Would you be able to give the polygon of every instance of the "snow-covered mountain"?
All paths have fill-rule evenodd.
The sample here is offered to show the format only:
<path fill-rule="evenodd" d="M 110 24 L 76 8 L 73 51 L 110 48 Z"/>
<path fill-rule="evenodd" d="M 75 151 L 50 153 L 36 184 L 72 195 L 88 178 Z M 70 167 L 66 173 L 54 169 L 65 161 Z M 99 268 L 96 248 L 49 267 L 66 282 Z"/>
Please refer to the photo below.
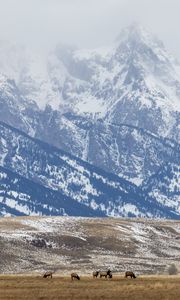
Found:
<path fill-rule="evenodd" d="M 25 131 L 29 131 L 30 127 L 28 123 L 26 118 L 24 117 L 23 112 L 26 108 L 27 107 L 27 103 L 22 96 L 14 80 L 9 79 L 4 75 L 0 74 L 0 107 L 1 105 L 0 114 L 0 120 L 8 123 L 15 127 L 17 127 Z M 35 109 L 36 105 L 34 102 L 34 107 Z M 29 104 L 28 107 L 29 109 Z"/>
<path fill-rule="evenodd" d="M 70 103 L 70 109 L 79 114 L 90 114 L 96 117 L 100 117 L 111 122 L 118 124 L 125 124 L 132 125 L 143 128 L 161 136 L 172 137 L 178 141 L 179 139 L 180 93 L 180 66 L 176 60 L 170 55 L 166 51 L 162 43 L 149 33 L 145 31 L 139 26 L 132 25 L 121 33 L 112 47 L 105 49 L 91 50 L 91 51 L 68 49 L 60 47 L 56 49 L 55 54 L 59 61 L 63 63 L 71 78 L 67 77 L 62 92 L 67 103 Z"/>
<path fill-rule="evenodd" d="M 85 116 L 78 116 L 71 113 L 62 114 L 62 112 L 54 110 L 48 105 L 44 110 L 40 110 L 34 102 L 25 101 L 14 81 L 11 81 L 4 76 L 1 76 L 1 90 L 0 99 L 1 103 L 0 120 L 24 131 L 30 135 L 46 142 L 75 155 L 107 171 L 123 177 L 138 185 L 155 173 L 167 161 L 177 162 L 179 158 L 179 148 L 178 144 L 157 136 L 143 129 L 131 125 L 111 123 L 101 119 L 95 119 Z"/>
<path fill-rule="evenodd" d="M 45 187 L 37 183 L 27 179 L 11 171 L 0 166 L 0 216 L 7 216 L 9 215 L 13 216 L 24 215 L 38 216 L 43 215 L 58 215 L 66 216 L 66 215 L 91 217 L 98 216 L 105 216 L 105 214 L 98 210 L 94 210 L 91 208 L 81 204 L 69 197 L 57 191 L 52 190 Z"/>
<path fill-rule="evenodd" d="M 95 211 L 94 216 L 103 214 L 109 216 L 133 216 L 140 217 L 144 216 L 153 217 L 168 217 L 179 218 L 175 211 L 167 209 L 165 205 L 157 202 L 155 198 L 149 197 L 140 189 L 124 179 L 101 170 L 67 153 L 52 146 L 32 138 L 18 130 L 16 130 L 0 122 L 1 143 L 0 150 L 0 158 L 1 164 L 4 168 L 14 171 L 24 177 L 24 181 L 10 174 L 10 178 L 2 174 L 2 179 L 6 178 L 2 185 L 2 192 L 1 203 L 20 212 L 27 211 L 31 214 L 37 211 L 37 215 L 43 213 L 43 208 L 46 208 L 46 214 L 48 214 L 48 209 L 47 204 L 51 205 L 50 214 L 52 214 L 52 209 L 56 209 L 56 214 L 58 214 L 58 209 L 63 209 L 67 214 L 67 210 L 63 205 L 63 194 L 68 201 L 74 201 L 90 208 L 91 210 L 86 212 L 87 215 Z M 47 196 L 48 191 L 44 191 L 44 189 L 39 187 L 39 184 L 51 190 Z M 54 197 L 53 191 L 60 191 L 58 203 L 58 194 Z M 38 184 L 32 187 L 33 183 L 26 182 L 25 178 Z M 16 194 L 18 199 L 11 199 L 9 195 L 13 196 Z M 22 192 L 25 195 L 23 201 L 21 197 Z M 40 205 L 39 212 L 36 206 Z M 20 186 L 20 194 L 18 191 L 18 186 Z M 28 198 L 32 200 L 27 203 Z M 83 215 L 83 211 L 79 214 Z M 29 188 L 24 188 L 29 185 Z M 42 192 L 42 195 L 37 192 Z"/>
<path fill-rule="evenodd" d="M 157 201 L 162 204 L 168 206 L 172 211 L 175 207 L 176 212 L 179 213 L 180 211 L 180 166 L 179 164 L 171 163 L 167 163 L 160 168 L 157 173 L 150 178 L 144 186 L 144 190 L 148 193 L 148 196 L 156 198 Z"/>
<path fill-rule="evenodd" d="M 111 123 L 132 125 L 143 128 L 161 136 L 169 137 L 179 141 L 180 123 L 179 125 L 180 107 L 180 65 L 166 50 L 163 43 L 139 25 L 134 24 L 123 30 L 116 40 L 112 45 L 100 49 L 88 50 L 81 50 L 74 48 L 60 45 L 47 56 L 34 54 L 28 50 L 14 45 L 0 43 L 0 72 L 5 73 L 8 77 L 14 80 L 22 95 L 27 100 L 36 102 L 40 108 L 44 108 L 48 103 L 54 109 L 58 110 L 62 113 L 67 112 L 72 112 L 79 115 L 89 115 L 94 118 L 100 117 Z"/>
<path fill-rule="evenodd" d="M 42 124 L 36 132 L 36 135 L 40 140 L 42 136 L 45 141 L 79 157 L 107 171 L 123 177 L 137 185 L 139 185 L 153 174 L 157 172 L 159 168 L 167 162 L 179 162 L 180 158 L 180 145 L 174 141 L 157 136 L 141 128 L 130 125 L 122 124 L 118 125 L 100 120 L 93 120 L 86 117 L 80 117 L 69 113 L 61 115 L 57 112 L 53 112 L 50 107 L 45 109 L 44 119 L 41 118 Z"/>
<path fill-rule="evenodd" d="M 68 75 L 62 63 L 58 61 L 54 54 L 52 56 L 51 52 L 49 55 L 40 53 L 21 45 L 12 43 L 5 41 L 0 41 L 0 73 L 4 75 L 9 79 L 14 81 L 19 90 L 21 97 L 25 98 L 27 103 L 30 104 L 36 102 L 40 109 L 44 109 L 45 106 L 49 104 L 55 109 L 63 108 L 63 99 L 60 94 L 59 89 L 60 81 L 65 81 L 65 77 Z M 57 77 L 58 79 L 58 85 L 57 82 Z M 50 70 L 53 69 L 53 72 Z M 1 87 L 1 80 L 0 85 Z"/>
<path fill-rule="evenodd" d="M 174 211 L 179 214 L 178 206 L 179 194 L 172 199 L 174 205 L 169 205 L 168 201 L 163 202 L 164 197 L 170 197 L 168 192 L 165 196 L 160 188 L 150 191 L 149 184 L 157 174 L 156 184 L 161 186 L 161 176 L 157 175 L 167 164 L 179 166 L 180 156 L 180 64 L 166 51 L 162 42 L 139 26 L 133 25 L 124 29 L 112 45 L 100 49 L 82 50 L 76 48 L 59 45 L 47 55 L 39 55 L 24 47 L 5 42 L 0 42 L 0 117 L 1 125 L 0 138 L 1 166 L 28 180 L 38 183 L 52 190 L 56 189 L 60 192 L 73 200 L 77 200 L 108 215 L 121 215 L 125 216 L 131 213 L 136 216 L 143 215 L 158 216 L 165 203 L 165 208 L 169 206 L 169 212 Z M 82 161 L 78 157 L 90 163 L 86 165 L 85 169 L 94 168 L 100 176 L 105 176 L 105 185 L 102 190 L 91 185 L 87 187 L 87 182 L 94 180 L 94 176 L 83 177 L 83 184 L 78 183 L 82 176 Z M 121 203 L 117 200 L 107 181 L 120 181 L 122 185 L 122 178 L 126 179 L 123 188 L 131 187 L 128 201 L 123 194 Z M 57 150 L 63 166 L 63 175 L 59 176 L 62 170 L 49 162 L 51 156 L 57 161 Z M 45 142 L 62 150 L 45 146 L 46 150 L 36 150 L 44 146 L 37 139 Z M 147 209 L 149 201 L 154 201 L 153 212 Z M 78 162 L 78 174 L 69 171 Z M 65 181 L 66 175 L 70 174 L 70 183 Z M 94 193 L 99 193 L 93 205 Z M 166 191 L 170 188 L 171 184 L 168 180 Z M 167 177 L 171 173 L 167 167 Z M 114 180 L 108 173 L 114 174 Z M 13 126 L 7 129 L 6 124 Z M 49 177 L 49 172 L 55 175 Z M 15 128 L 20 129 L 18 134 Z M 176 186 L 173 191 L 176 195 Z M 70 189 L 74 186 L 76 191 Z M 23 135 L 24 131 L 29 136 Z M 103 192 L 108 188 L 108 193 Z M 128 206 L 124 209 L 125 202 Z M 36 138 L 33 141 L 30 136 Z M 117 190 L 121 194 L 121 188 Z M 154 211 L 157 204 L 157 212 Z M 163 211 L 162 216 L 167 215 Z M 91 192 L 87 193 L 89 187 Z"/>

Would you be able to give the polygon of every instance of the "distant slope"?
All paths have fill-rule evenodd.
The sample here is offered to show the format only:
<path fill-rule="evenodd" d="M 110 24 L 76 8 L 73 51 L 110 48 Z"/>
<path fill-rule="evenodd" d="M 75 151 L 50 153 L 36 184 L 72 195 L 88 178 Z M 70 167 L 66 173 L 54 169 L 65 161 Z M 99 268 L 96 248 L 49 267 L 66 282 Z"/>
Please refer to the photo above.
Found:
<path fill-rule="evenodd" d="M 180 221 L 136 219 L 102 218 L 84 218 L 62 217 L 25 217 L 21 218 L 0 218 L 0 267 L 1 273 L 29 273 L 36 272 L 41 275 L 45 271 L 50 270 L 69 275 L 73 271 L 77 271 L 81 274 L 91 274 L 94 269 L 104 270 L 110 268 L 114 274 L 128 270 L 134 271 L 137 275 L 148 274 L 166 273 L 169 266 L 174 262 L 179 270 L 180 266 L 179 256 L 180 248 Z"/>
<path fill-rule="evenodd" d="M 139 186 L 144 181 L 157 172 L 159 168 L 167 162 L 176 162 L 180 161 L 180 145 L 174 141 L 161 137 L 159 137 L 141 128 L 124 124 L 116 124 L 108 123 L 102 120 L 93 120 L 68 113 L 63 115 L 53 112 L 50 108 L 45 111 L 46 117 L 43 121 L 43 126 L 38 128 L 35 135 L 40 139 L 44 138 L 48 143 L 52 144 L 89 162 L 94 165 L 99 167 L 107 171 L 123 177 Z"/>
<path fill-rule="evenodd" d="M 0 216 L 6 216 L 11 215 L 15 216 L 26 215 L 37 216 L 48 215 L 57 216 L 61 215 L 78 216 L 88 216 L 86 217 L 95 216 L 105 216 L 102 211 L 92 209 L 75 201 L 69 197 L 62 194 L 58 191 L 51 190 L 39 184 L 27 179 L 0 166 Z"/>
<path fill-rule="evenodd" d="M 156 198 L 156 200 L 160 203 L 170 208 L 168 209 L 175 210 L 179 215 L 180 213 L 180 163 L 172 163 L 168 162 L 170 163 L 165 164 L 159 169 L 157 173 L 150 177 L 147 181 L 148 182 L 144 182 L 143 190 L 151 197 Z"/>
<path fill-rule="evenodd" d="M 64 195 L 86 206 L 110 216 L 133 216 L 139 217 L 141 216 L 156 217 L 179 218 L 177 214 L 170 210 L 165 206 L 159 203 L 154 199 L 150 197 L 146 197 L 141 190 L 131 183 L 115 175 L 108 173 L 73 156 L 65 152 L 29 136 L 3 123 L 0 123 L 0 136 L 1 140 L 0 149 L 0 162 L 3 167 L 12 171 L 34 182 L 53 190 L 58 191 Z M 50 205 L 54 206 L 53 201 Z"/>

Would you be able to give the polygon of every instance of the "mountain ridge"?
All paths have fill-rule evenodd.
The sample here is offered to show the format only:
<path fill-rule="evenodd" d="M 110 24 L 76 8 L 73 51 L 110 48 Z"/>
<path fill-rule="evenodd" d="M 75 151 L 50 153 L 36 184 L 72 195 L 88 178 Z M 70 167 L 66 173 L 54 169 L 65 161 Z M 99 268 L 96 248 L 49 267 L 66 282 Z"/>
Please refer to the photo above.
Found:
<path fill-rule="evenodd" d="M 65 195 L 82 204 L 108 215 L 115 216 L 155 216 L 153 215 L 179 218 L 175 211 L 169 211 L 154 199 L 150 197 L 145 197 L 140 189 L 128 181 L 113 174 L 108 173 L 87 163 L 52 146 L 28 136 L 27 134 L 22 133 L 18 130 L 13 130 L 12 126 L 5 126 L 0 122 L 1 136 L 6 140 L 0 149 L 0 153 L 1 165 L 7 169 L 14 171 L 15 169 L 18 174 L 44 186 L 52 190 L 58 191 Z"/>

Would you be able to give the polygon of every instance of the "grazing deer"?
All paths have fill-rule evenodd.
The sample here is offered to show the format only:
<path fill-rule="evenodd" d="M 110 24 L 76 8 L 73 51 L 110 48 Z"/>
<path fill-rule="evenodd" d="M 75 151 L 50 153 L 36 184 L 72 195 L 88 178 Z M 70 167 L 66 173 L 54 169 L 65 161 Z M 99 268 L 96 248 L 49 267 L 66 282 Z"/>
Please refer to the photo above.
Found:
<path fill-rule="evenodd" d="M 71 273 L 71 280 L 78 279 L 76 280 L 80 280 L 80 276 L 76 273 Z"/>
<path fill-rule="evenodd" d="M 51 272 L 45 272 L 43 276 L 43 278 L 47 278 L 48 277 L 52 278 L 52 274 L 54 273 Z"/>
<path fill-rule="evenodd" d="M 93 271 L 93 278 L 97 278 L 99 274 L 99 271 Z"/>
<path fill-rule="evenodd" d="M 135 279 L 136 278 L 135 274 L 131 271 L 126 271 L 125 274 L 125 278 L 129 277 L 128 276 L 132 278 L 130 279 L 134 278 Z"/>
<path fill-rule="evenodd" d="M 107 276 L 110 278 L 112 278 L 112 274 L 110 270 L 110 269 L 107 271 L 101 271 L 99 274 L 101 279 L 103 277 L 107 278 Z"/>

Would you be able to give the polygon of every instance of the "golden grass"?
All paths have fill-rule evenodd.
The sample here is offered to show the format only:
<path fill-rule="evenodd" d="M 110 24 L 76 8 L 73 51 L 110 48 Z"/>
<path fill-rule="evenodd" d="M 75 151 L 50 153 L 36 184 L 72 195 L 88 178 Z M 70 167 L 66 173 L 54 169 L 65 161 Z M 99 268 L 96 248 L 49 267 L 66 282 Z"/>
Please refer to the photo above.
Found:
<path fill-rule="evenodd" d="M 110 299 L 114 300 L 118 299 L 139 300 L 169 300 L 180 299 L 180 276 L 143 276 L 136 279 L 126 279 L 121 276 L 114 275 L 114 279 L 94 279 L 90 276 L 81 276 L 81 280 L 71 282 L 70 277 L 54 276 L 54 279 L 45 279 L 39 276 L 31 275 L 0 275 L 0 300 L 18 300 L 46 300 L 44 299 L 53 300 L 64 299 L 68 300 L 75 299 L 84 299 L 82 300 L 91 299 Z"/>

